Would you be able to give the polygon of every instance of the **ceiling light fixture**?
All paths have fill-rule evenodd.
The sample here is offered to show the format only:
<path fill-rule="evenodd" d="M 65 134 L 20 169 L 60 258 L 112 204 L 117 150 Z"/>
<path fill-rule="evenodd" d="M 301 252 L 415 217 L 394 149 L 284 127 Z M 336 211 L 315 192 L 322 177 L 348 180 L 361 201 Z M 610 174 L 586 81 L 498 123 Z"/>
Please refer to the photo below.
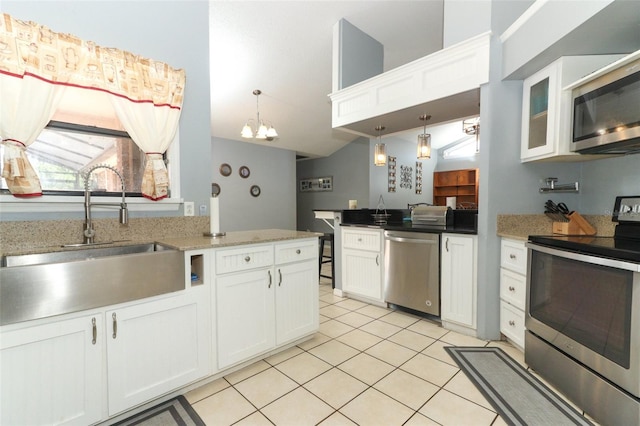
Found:
<path fill-rule="evenodd" d="M 252 92 L 256 97 L 256 109 L 255 132 L 252 125 L 253 119 L 248 120 L 242 129 L 241 134 L 242 138 L 252 139 L 250 138 L 272 141 L 279 136 L 274 128 L 270 122 L 268 127 L 260 118 L 259 105 L 259 96 L 262 92 L 258 88 Z"/>
<path fill-rule="evenodd" d="M 431 159 L 431 135 L 426 133 L 426 129 L 427 121 L 432 118 L 430 115 L 424 114 L 418 117 L 424 124 L 423 133 L 418 135 L 417 156 L 418 159 Z"/>
<path fill-rule="evenodd" d="M 480 152 L 479 151 L 479 144 L 480 122 L 480 117 L 476 117 L 464 120 L 462 125 L 464 133 L 468 135 L 475 135 L 476 143 L 476 153 Z"/>
<path fill-rule="evenodd" d="M 374 130 L 378 131 L 378 143 L 376 143 L 374 153 L 374 166 L 382 166 L 386 165 L 387 156 L 386 151 L 386 145 L 383 143 L 381 143 L 381 131 L 385 130 L 385 126 L 376 126 Z"/>

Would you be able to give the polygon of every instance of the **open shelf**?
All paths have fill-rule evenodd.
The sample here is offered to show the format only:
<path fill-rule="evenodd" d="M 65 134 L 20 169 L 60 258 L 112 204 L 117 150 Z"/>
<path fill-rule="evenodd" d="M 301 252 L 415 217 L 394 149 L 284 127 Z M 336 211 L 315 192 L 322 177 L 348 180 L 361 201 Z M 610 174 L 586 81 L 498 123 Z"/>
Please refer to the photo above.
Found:
<path fill-rule="evenodd" d="M 460 170 L 455 170 L 438 172 L 434 172 L 433 183 L 434 181 L 433 194 L 433 205 L 446 206 L 446 197 L 456 197 L 457 208 L 470 208 L 470 206 L 478 207 L 478 169 L 462 169 Z"/>

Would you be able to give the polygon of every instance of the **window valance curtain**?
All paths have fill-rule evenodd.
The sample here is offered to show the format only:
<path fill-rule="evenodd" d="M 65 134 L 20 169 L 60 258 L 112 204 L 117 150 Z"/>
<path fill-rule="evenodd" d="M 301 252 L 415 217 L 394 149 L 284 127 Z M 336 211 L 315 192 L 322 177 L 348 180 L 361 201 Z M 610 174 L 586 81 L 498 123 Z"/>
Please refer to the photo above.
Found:
<path fill-rule="evenodd" d="M 3 13 L 0 20 L 0 129 L 0 136 L 5 147 L 2 176 L 14 195 L 41 195 L 40 182 L 23 152 L 47 124 L 54 112 L 64 87 L 71 85 L 89 90 L 101 90 L 112 95 L 112 103 L 121 122 L 134 141 L 147 155 L 142 187 L 144 197 L 156 200 L 166 197 L 169 185 L 168 175 L 162 156 L 175 136 L 182 107 L 186 77 L 184 71 L 174 69 L 164 63 L 141 57 L 122 50 L 101 47 L 68 34 L 56 33 L 37 23 L 17 20 Z"/>

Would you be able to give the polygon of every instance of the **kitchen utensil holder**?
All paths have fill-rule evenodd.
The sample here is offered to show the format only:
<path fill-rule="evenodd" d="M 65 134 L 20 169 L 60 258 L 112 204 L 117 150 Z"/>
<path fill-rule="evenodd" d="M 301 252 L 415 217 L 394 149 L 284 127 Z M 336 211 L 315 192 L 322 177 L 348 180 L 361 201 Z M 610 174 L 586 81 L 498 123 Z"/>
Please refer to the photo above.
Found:
<path fill-rule="evenodd" d="M 552 229 L 553 234 L 568 235 L 596 235 L 596 229 L 591 225 L 577 212 L 573 212 L 568 215 L 569 222 L 553 222 Z"/>

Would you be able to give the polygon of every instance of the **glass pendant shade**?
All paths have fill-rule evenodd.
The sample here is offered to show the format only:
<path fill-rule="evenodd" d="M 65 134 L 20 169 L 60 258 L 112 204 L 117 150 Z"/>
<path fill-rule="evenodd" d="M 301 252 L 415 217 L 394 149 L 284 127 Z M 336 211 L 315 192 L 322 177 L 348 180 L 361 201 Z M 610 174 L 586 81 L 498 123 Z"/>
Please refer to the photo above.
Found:
<path fill-rule="evenodd" d="M 271 125 L 268 129 L 266 134 L 267 138 L 268 139 L 272 139 L 278 137 L 278 135 L 275 129 Z"/>
<path fill-rule="evenodd" d="M 241 133 L 241 137 L 245 138 L 249 138 L 249 139 L 253 138 L 253 131 L 251 127 L 248 122 L 247 122 L 242 129 Z"/>
<path fill-rule="evenodd" d="M 418 159 L 430 159 L 431 155 L 431 135 L 426 133 L 418 135 L 417 156 Z"/>
<path fill-rule="evenodd" d="M 383 143 L 378 143 L 375 145 L 374 158 L 374 165 L 377 166 L 384 166 L 386 163 L 386 157 L 387 159 L 386 150 L 386 145 Z"/>
<path fill-rule="evenodd" d="M 266 139 L 267 137 L 267 127 L 263 124 L 265 123 L 260 123 L 260 125 L 256 135 L 256 139 Z"/>

